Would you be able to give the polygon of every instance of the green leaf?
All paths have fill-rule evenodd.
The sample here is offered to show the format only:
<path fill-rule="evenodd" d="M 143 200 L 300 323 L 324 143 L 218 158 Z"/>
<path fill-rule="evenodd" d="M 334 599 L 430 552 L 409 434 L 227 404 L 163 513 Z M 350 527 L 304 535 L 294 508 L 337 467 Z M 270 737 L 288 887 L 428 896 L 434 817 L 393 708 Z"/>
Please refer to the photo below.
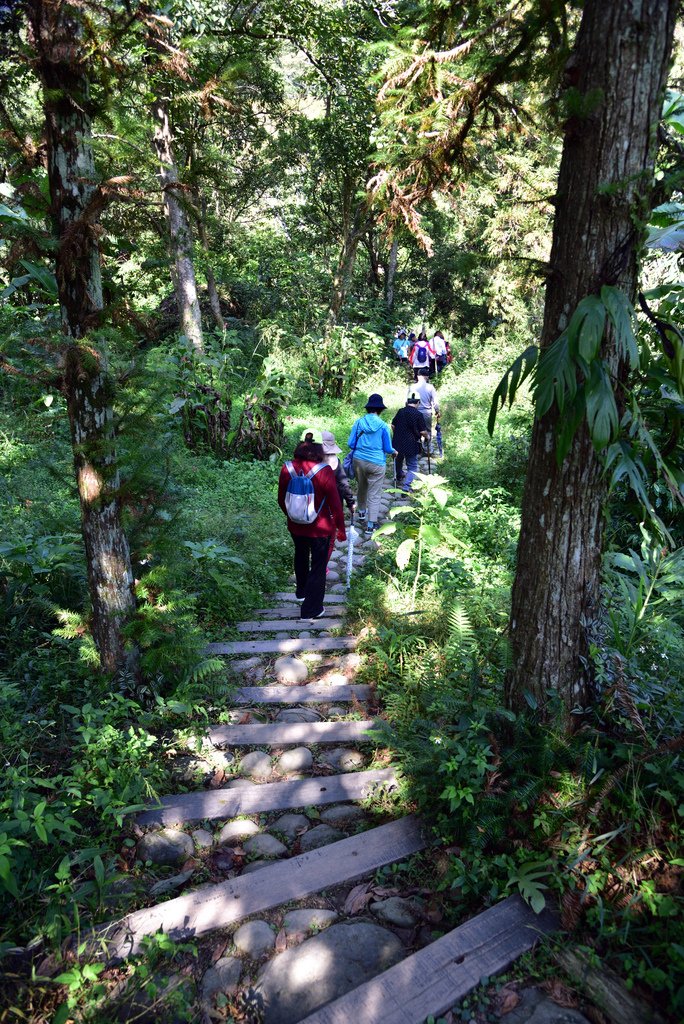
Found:
<path fill-rule="evenodd" d="M 605 326 L 606 310 L 600 298 L 594 295 L 589 295 L 582 299 L 574 312 L 567 330 L 570 354 L 574 356 L 579 355 L 588 365 L 592 362 L 598 353 Z"/>
<path fill-rule="evenodd" d="M 43 267 L 38 266 L 26 260 L 22 259 L 20 263 L 33 279 L 37 281 L 44 291 L 52 298 L 57 298 L 58 292 L 55 275 Z"/>
<path fill-rule="evenodd" d="M 570 449 L 577 430 L 585 415 L 585 398 L 584 387 L 582 387 L 568 407 L 564 411 L 563 416 L 559 419 L 556 429 L 556 459 L 558 466 L 562 464 Z"/>
<path fill-rule="evenodd" d="M 506 401 L 511 407 L 518 389 L 523 384 L 534 368 L 537 362 L 539 351 L 535 345 L 528 347 L 511 365 L 502 378 L 493 395 L 487 427 L 490 437 L 493 433 L 498 409 L 505 407 Z"/>
<path fill-rule="evenodd" d="M 577 390 L 576 369 L 574 360 L 570 357 L 568 337 L 565 331 L 547 348 L 542 351 L 535 370 L 534 392 L 535 414 L 537 418 L 542 418 L 551 407 L 555 398 L 559 411 L 562 412 L 566 399 L 573 401 Z"/>
<path fill-rule="evenodd" d="M 395 534 L 397 527 L 397 525 L 393 523 L 385 523 L 376 529 L 373 534 L 373 538 L 375 539 L 379 536 Z"/>
<path fill-rule="evenodd" d="M 430 492 L 440 506 L 444 508 L 449 500 L 450 492 L 444 488 L 440 487 L 434 487 Z"/>
<path fill-rule="evenodd" d="M 604 364 L 593 363 L 591 370 L 591 375 L 585 386 L 587 422 L 593 446 L 597 452 L 602 451 L 611 441 L 617 433 L 619 422 L 618 412 L 610 379 Z"/>
<path fill-rule="evenodd" d="M 614 327 L 616 342 L 622 357 L 628 360 L 632 368 L 638 368 L 639 362 L 639 353 L 635 333 L 636 314 L 634 308 L 625 293 L 613 286 L 602 286 L 601 291 L 601 299 L 606 309 L 609 319 Z"/>
<path fill-rule="evenodd" d="M 437 546 L 442 543 L 442 537 L 438 529 L 429 524 L 423 523 L 420 528 L 419 533 L 422 542 L 429 548 Z"/>
<path fill-rule="evenodd" d="M 397 549 L 395 556 L 396 563 L 399 569 L 402 570 L 406 569 L 411 557 L 416 541 L 409 538 L 401 543 Z"/>

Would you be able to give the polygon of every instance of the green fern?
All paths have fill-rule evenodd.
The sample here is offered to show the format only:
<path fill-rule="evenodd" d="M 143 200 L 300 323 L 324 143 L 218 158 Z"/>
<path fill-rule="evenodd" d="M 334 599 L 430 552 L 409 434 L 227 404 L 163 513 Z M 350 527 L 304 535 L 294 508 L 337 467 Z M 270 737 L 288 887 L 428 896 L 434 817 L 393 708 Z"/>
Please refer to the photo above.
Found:
<path fill-rule="evenodd" d="M 453 605 L 448 616 L 449 633 L 446 645 L 447 658 L 453 662 L 471 657 L 475 653 L 476 645 L 475 633 L 466 610 L 460 602 L 456 601 Z"/>

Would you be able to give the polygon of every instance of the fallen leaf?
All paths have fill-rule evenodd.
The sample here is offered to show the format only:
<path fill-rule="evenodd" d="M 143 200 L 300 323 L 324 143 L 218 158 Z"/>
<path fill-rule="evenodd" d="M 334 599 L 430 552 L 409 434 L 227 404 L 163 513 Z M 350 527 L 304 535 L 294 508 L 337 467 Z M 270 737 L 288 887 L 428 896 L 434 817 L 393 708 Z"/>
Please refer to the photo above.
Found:
<path fill-rule="evenodd" d="M 555 1003 L 565 1008 L 577 1008 L 579 1005 L 579 1001 L 575 993 L 558 979 L 550 979 L 539 985 L 549 996 Z"/>
<path fill-rule="evenodd" d="M 211 963 L 214 964 L 223 956 L 225 952 L 228 947 L 229 943 L 224 940 L 222 940 L 215 944 L 211 954 Z"/>
<path fill-rule="evenodd" d="M 250 723 L 252 718 L 251 713 L 246 712 L 239 718 L 238 724 L 246 724 Z"/>
<path fill-rule="evenodd" d="M 380 897 L 385 897 L 394 896 L 398 895 L 399 891 L 396 887 L 392 887 L 374 886 L 371 891 L 374 895 Z"/>
<path fill-rule="evenodd" d="M 220 788 L 226 780 L 226 772 L 222 769 L 217 769 L 210 778 L 208 785 L 210 789 Z"/>
<path fill-rule="evenodd" d="M 437 924 L 441 922 L 443 918 L 443 912 L 439 905 L 435 902 L 430 902 L 425 909 L 424 914 L 426 920 L 431 924 Z"/>
<path fill-rule="evenodd" d="M 361 912 L 373 898 L 373 893 L 369 889 L 369 883 L 360 883 L 350 891 L 345 901 L 343 908 L 343 913 L 351 915 Z"/>
<path fill-rule="evenodd" d="M 287 935 L 284 929 L 281 929 L 277 934 L 275 942 L 275 950 L 277 953 L 284 952 L 287 947 Z"/>
<path fill-rule="evenodd" d="M 181 869 L 182 872 L 193 871 L 198 868 L 200 864 L 198 860 L 192 857 L 186 860 Z"/>
<path fill-rule="evenodd" d="M 224 850 L 220 850 L 211 857 L 211 864 L 215 871 L 224 872 L 232 870 L 235 865 L 235 858 L 233 850 L 226 849 Z"/>
<path fill-rule="evenodd" d="M 517 1006 L 520 1001 L 520 996 L 514 987 L 510 983 L 501 989 L 496 995 L 495 1003 L 497 1015 L 502 1016 L 512 1011 Z"/>

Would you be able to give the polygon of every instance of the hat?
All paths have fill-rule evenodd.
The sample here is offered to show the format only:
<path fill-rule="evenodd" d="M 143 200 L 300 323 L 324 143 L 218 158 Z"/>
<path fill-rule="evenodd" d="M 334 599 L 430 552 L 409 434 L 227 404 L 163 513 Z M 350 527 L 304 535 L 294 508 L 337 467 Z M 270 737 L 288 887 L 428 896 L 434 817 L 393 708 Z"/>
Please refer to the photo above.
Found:
<path fill-rule="evenodd" d="M 300 439 L 302 442 L 306 441 L 308 435 L 312 435 L 311 438 L 312 443 L 320 443 L 320 432 L 316 430 L 310 428 L 306 428 L 302 433 Z"/>
<path fill-rule="evenodd" d="M 336 454 L 341 453 L 342 449 L 337 444 L 333 433 L 329 431 L 322 431 L 322 446 L 325 454 Z"/>
<path fill-rule="evenodd" d="M 420 404 L 420 399 L 414 392 L 408 396 L 406 400 L 406 404 L 417 405 L 415 404 Z"/>
<path fill-rule="evenodd" d="M 386 409 L 382 396 L 376 393 L 370 395 L 365 407 L 367 411 L 382 411 Z"/>

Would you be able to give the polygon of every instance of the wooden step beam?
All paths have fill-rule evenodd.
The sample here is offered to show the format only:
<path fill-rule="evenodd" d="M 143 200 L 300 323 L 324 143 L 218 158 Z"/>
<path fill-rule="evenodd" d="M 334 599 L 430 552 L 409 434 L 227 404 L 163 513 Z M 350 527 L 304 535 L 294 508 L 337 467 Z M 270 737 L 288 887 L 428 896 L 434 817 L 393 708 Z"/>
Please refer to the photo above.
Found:
<path fill-rule="evenodd" d="M 349 1020 L 370 1024 L 423 1024 L 427 1017 L 439 1018 L 477 986 L 484 976 L 490 977 L 506 969 L 523 953 L 531 949 L 541 937 L 557 929 L 558 924 L 554 916 L 547 912 L 537 915 L 517 896 L 512 896 L 473 918 L 393 967 L 306 1017 L 300 1024 L 348 1024 Z"/>
<path fill-rule="evenodd" d="M 346 595 L 334 593 L 326 593 L 324 600 L 329 604 L 341 604 L 346 603 L 347 599 Z M 285 601 L 296 604 L 295 594 L 291 591 L 285 592 L 277 592 L 272 595 L 273 599 L 279 601 Z"/>
<path fill-rule="evenodd" d="M 257 620 L 242 622 L 236 626 L 238 632 L 253 633 L 257 632 L 300 631 L 314 631 L 340 629 L 344 626 L 343 619 L 321 618 L 315 620 L 300 618 L 296 619 L 287 619 L 280 621 L 276 619 L 266 620 Z"/>
<path fill-rule="evenodd" d="M 397 783 L 393 769 L 379 769 L 281 782 L 266 783 L 245 788 L 206 790 L 162 797 L 159 807 L 153 807 L 137 815 L 136 822 L 145 827 L 174 825 L 203 820 L 227 819 L 237 816 L 364 799 L 376 786 L 392 787 Z"/>
<path fill-rule="evenodd" d="M 282 619 L 297 618 L 301 610 L 301 606 L 294 604 L 287 604 L 272 608 L 268 608 L 256 609 L 253 614 L 259 617 L 271 619 Z M 344 613 L 344 605 L 339 603 L 331 608 L 325 608 L 323 618 L 325 620 L 332 618 L 338 617 Z"/>
<path fill-rule="evenodd" d="M 353 650 L 357 645 L 357 638 L 352 636 L 342 636 L 306 639 L 294 638 L 279 640 L 263 640 L 209 643 L 204 649 L 208 653 L 223 655 L 274 654 L 293 654 L 311 651 Z"/>
<path fill-rule="evenodd" d="M 146 937 L 162 931 L 174 941 L 188 940 L 214 930 L 228 927 L 250 916 L 366 875 L 385 865 L 402 859 L 424 849 L 426 844 L 417 818 L 408 816 L 308 853 L 265 867 L 259 871 L 171 899 L 154 907 L 132 913 L 120 920 L 94 929 L 87 944 L 87 954 L 114 964 L 139 952 Z"/>
<path fill-rule="evenodd" d="M 268 745 L 277 746 L 347 742 L 368 742 L 372 739 L 369 733 L 377 724 L 372 721 L 327 722 L 278 723 L 253 723 L 223 725 L 212 728 L 208 733 L 208 738 L 213 745 L 219 747 Z"/>
<path fill-rule="evenodd" d="M 303 686 L 276 685 L 268 686 L 241 687 L 231 697 L 233 704 L 277 704 L 326 703 L 330 704 L 369 700 L 371 694 L 371 686 L 367 684 L 325 686 L 321 684 L 311 683 Z"/>

